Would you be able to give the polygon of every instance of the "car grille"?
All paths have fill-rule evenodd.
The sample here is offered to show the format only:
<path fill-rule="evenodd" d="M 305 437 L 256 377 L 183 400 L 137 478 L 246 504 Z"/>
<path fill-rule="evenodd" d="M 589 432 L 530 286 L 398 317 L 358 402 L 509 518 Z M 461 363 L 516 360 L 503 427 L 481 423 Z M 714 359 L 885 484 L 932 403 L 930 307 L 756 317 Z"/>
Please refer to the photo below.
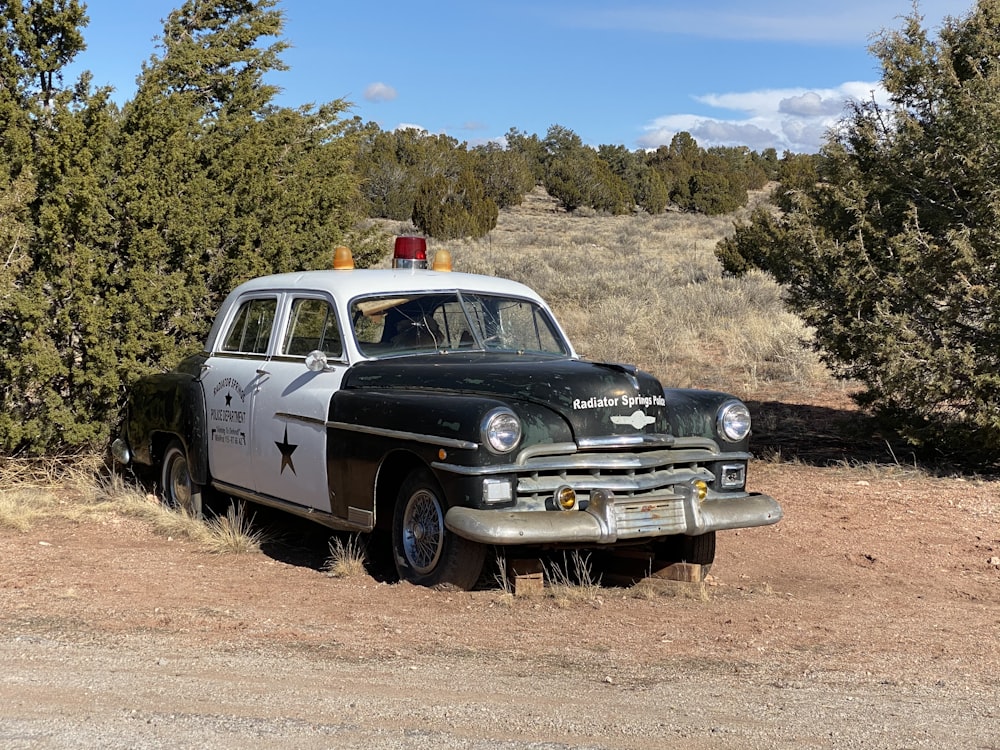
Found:
<path fill-rule="evenodd" d="M 685 528 L 684 505 L 687 489 L 697 479 L 712 485 L 715 477 L 707 465 L 722 459 L 715 442 L 703 439 L 677 438 L 671 448 L 620 451 L 610 450 L 581 450 L 567 454 L 539 452 L 537 446 L 531 456 L 518 461 L 517 482 L 518 505 L 537 508 L 552 497 L 558 488 L 568 485 L 576 491 L 580 508 L 586 508 L 591 491 L 602 489 L 613 494 L 614 512 L 619 538 L 624 538 L 671 533 Z"/>

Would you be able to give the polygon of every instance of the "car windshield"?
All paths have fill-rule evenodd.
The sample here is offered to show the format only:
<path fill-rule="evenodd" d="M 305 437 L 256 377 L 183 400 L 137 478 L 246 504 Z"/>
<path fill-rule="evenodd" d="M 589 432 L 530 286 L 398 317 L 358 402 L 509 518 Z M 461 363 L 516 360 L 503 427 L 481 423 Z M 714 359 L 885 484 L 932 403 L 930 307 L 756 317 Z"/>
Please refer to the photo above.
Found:
<path fill-rule="evenodd" d="M 547 312 L 535 302 L 526 299 L 454 291 L 411 295 L 368 296 L 355 300 L 351 307 L 352 327 L 361 353 L 368 357 L 394 356 L 402 354 L 476 350 L 567 355 L 569 348 Z"/>

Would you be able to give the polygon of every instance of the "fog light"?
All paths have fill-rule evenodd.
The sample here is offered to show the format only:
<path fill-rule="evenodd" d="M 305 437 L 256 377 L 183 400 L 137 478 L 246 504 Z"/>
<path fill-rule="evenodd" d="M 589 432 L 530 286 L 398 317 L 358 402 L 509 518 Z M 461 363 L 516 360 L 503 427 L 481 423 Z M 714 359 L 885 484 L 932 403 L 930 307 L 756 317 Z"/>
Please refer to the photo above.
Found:
<path fill-rule="evenodd" d="M 554 496 L 555 506 L 564 510 L 570 510 L 574 508 L 576 504 L 576 494 L 574 489 L 568 486 L 561 486 L 556 492 Z"/>
<path fill-rule="evenodd" d="M 706 497 L 708 492 L 708 485 L 702 480 L 696 480 L 693 484 L 696 499 L 699 502 L 703 501 Z"/>

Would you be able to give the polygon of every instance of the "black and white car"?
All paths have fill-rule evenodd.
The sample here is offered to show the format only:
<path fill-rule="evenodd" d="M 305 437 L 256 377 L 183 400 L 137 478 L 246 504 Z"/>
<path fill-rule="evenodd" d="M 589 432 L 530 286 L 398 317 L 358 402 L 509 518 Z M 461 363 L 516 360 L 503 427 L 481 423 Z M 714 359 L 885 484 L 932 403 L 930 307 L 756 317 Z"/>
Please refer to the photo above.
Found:
<path fill-rule="evenodd" d="M 398 575 L 415 583 L 469 588 L 478 580 L 489 545 L 589 549 L 641 546 L 659 558 L 711 564 L 716 531 L 773 524 L 783 516 L 774 498 L 745 490 L 751 414 L 740 400 L 711 390 L 664 389 L 655 377 L 628 365 L 580 360 L 544 301 L 527 286 L 504 279 L 452 272 L 448 261 L 427 270 L 424 239 L 400 236 L 393 270 L 355 270 L 348 256 L 339 255 L 334 269 L 255 278 L 232 291 L 220 309 L 202 351 L 183 360 L 173 371 L 141 378 L 132 388 L 112 452 L 120 463 L 157 467 L 165 500 L 199 514 L 204 488 L 295 513 L 337 530 L 390 532 Z"/>

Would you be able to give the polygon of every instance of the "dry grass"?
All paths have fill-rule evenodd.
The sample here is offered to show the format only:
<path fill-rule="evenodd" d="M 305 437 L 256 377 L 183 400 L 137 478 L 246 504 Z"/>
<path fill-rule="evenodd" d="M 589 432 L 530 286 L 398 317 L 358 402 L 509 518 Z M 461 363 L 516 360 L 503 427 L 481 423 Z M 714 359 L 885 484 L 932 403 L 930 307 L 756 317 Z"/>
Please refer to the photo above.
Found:
<path fill-rule="evenodd" d="M 699 602 L 707 603 L 712 600 L 705 582 L 685 582 L 647 579 L 636 582 L 629 590 L 629 595 L 633 598 L 644 600 L 650 600 L 662 598 L 671 598 L 688 599 Z"/>
<path fill-rule="evenodd" d="M 546 581 L 546 593 L 559 606 L 571 606 L 572 604 L 584 602 L 598 607 L 603 603 L 604 589 L 601 584 L 600 577 L 595 575 L 591 565 L 589 553 L 574 550 L 568 553 L 564 553 L 561 561 L 555 560 L 543 561 L 544 576 Z"/>
<path fill-rule="evenodd" d="M 89 520 L 106 520 L 114 515 L 117 502 L 105 484 L 98 480 L 101 469 L 100 457 L 95 456 L 76 456 L 26 459 L 10 458 L 0 459 L 0 528 L 8 528 L 23 532 L 29 530 L 42 519 L 56 517 L 77 523 Z"/>
<path fill-rule="evenodd" d="M 219 554 L 241 554 L 261 551 L 260 547 L 267 539 L 265 532 L 253 526 L 253 515 L 247 517 L 244 502 L 235 502 L 229 505 L 226 516 L 217 516 L 204 524 L 210 535 L 206 542 L 209 551 Z"/>
<path fill-rule="evenodd" d="M 26 532 L 47 520 L 59 519 L 73 523 L 100 522 L 123 516 L 137 518 L 149 524 L 158 535 L 187 539 L 214 553 L 240 553 L 258 550 L 264 538 L 263 532 L 253 529 L 252 518 L 247 518 L 242 504 L 230 507 L 228 514 L 206 521 L 164 506 L 156 496 L 118 474 L 106 472 L 98 455 L 36 459 L 3 459 L 0 463 L 0 528 Z"/>
<path fill-rule="evenodd" d="M 367 575 L 366 560 L 367 562 L 366 547 L 359 534 L 351 534 L 345 542 L 340 536 L 333 537 L 329 543 L 329 555 L 323 567 L 323 571 L 330 577 L 339 578 L 355 578 Z"/>
<path fill-rule="evenodd" d="M 38 507 L 40 505 L 51 505 L 53 501 L 53 495 L 36 490 L 15 490 L 0 490 L 0 528 L 23 532 L 28 531 L 42 514 Z"/>

